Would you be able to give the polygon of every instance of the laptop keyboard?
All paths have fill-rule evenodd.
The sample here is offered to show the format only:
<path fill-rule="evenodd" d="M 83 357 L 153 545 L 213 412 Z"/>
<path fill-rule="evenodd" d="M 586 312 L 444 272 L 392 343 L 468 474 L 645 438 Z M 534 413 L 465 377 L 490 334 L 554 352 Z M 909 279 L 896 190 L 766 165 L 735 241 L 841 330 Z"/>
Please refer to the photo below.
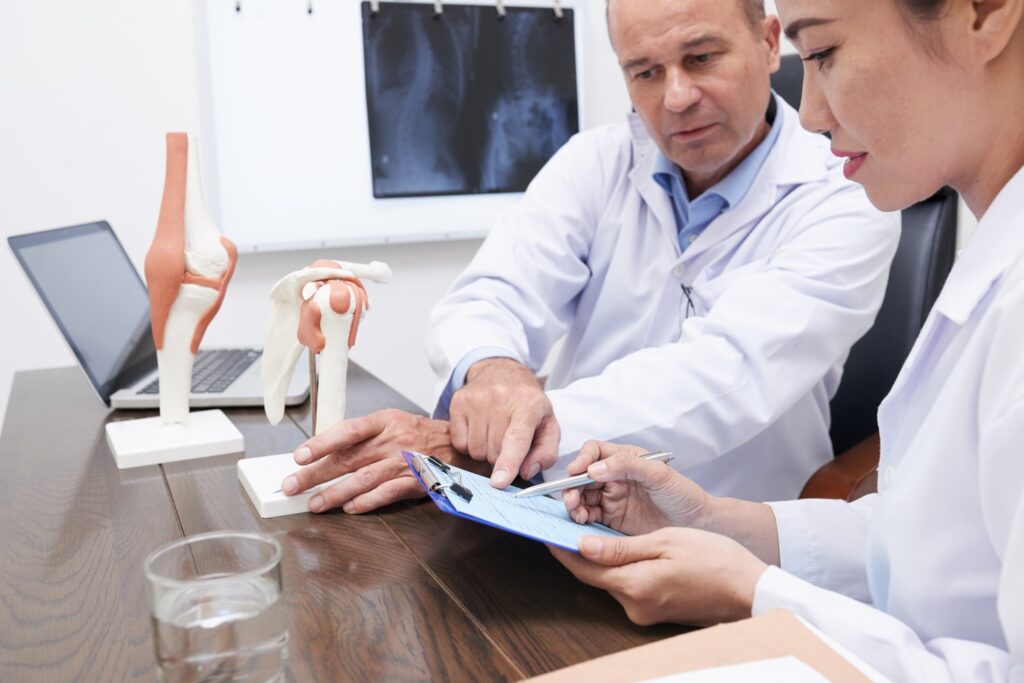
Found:
<path fill-rule="evenodd" d="M 193 365 L 191 393 L 222 393 L 254 362 L 259 358 L 261 352 L 251 349 L 219 349 L 207 351 L 199 350 Z M 159 380 L 155 380 L 136 393 L 140 394 L 157 394 L 159 390 Z"/>

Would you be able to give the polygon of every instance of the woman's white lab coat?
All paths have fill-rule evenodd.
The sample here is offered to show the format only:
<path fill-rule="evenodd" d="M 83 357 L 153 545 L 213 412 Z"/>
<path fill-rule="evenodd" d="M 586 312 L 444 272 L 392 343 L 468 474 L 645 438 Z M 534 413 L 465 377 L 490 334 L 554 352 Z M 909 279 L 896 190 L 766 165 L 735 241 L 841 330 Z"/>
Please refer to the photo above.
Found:
<path fill-rule="evenodd" d="M 757 585 L 754 613 L 781 606 L 804 617 L 886 675 L 897 681 L 1024 681 L 1024 169 L 1009 182 L 986 213 L 956 265 L 892 391 L 879 410 L 882 451 L 879 472 L 879 493 L 850 505 L 833 501 L 800 501 L 773 504 L 779 529 L 782 569 L 769 569 Z M 864 604 L 822 588 L 843 593 L 868 603 Z"/>
<path fill-rule="evenodd" d="M 471 352 L 484 347 L 500 348 L 537 371 L 560 336 L 567 338 L 546 386 L 562 431 L 561 453 L 573 452 L 591 437 L 674 451 L 674 465 L 717 494 L 760 500 L 796 496 L 810 474 L 831 457 L 828 401 L 836 389 L 849 347 L 869 328 L 880 305 L 899 234 L 899 217 L 874 210 L 860 187 L 842 178 L 842 162 L 830 153 L 828 139 L 800 130 L 797 112 L 777 98 L 780 136 L 743 200 L 717 218 L 681 255 L 670 197 L 652 178 L 656 146 L 636 116 L 626 125 L 592 130 L 574 137 L 538 174 L 519 205 L 500 220 L 473 261 L 433 312 L 427 351 L 439 380 L 439 396 L 456 365 Z"/>

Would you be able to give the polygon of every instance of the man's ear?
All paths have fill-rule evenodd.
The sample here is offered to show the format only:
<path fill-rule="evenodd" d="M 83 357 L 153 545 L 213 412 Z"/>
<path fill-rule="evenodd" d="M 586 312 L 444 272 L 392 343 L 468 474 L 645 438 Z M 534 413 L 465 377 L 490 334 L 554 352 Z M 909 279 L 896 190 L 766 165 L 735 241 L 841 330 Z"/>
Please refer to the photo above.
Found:
<path fill-rule="evenodd" d="M 775 73 L 780 69 L 781 63 L 781 48 L 780 44 L 781 28 L 781 23 L 777 16 L 767 16 L 762 23 L 762 37 L 768 49 L 768 59 L 769 73 Z"/>

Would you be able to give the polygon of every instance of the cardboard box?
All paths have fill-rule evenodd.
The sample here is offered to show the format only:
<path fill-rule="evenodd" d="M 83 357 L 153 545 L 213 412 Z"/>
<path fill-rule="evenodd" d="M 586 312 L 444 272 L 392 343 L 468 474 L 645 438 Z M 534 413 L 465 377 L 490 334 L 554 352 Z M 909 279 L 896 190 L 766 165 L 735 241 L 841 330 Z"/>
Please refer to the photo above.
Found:
<path fill-rule="evenodd" d="M 793 615 L 782 610 L 774 610 L 753 618 L 691 632 L 585 662 L 531 679 L 535 683 L 565 683 L 583 681 L 590 683 L 618 683 L 626 681 L 641 681 L 682 672 L 793 655 L 832 681 L 839 683 L 870 683 L 870 679 L 848 660 L 827 644 Z"/>

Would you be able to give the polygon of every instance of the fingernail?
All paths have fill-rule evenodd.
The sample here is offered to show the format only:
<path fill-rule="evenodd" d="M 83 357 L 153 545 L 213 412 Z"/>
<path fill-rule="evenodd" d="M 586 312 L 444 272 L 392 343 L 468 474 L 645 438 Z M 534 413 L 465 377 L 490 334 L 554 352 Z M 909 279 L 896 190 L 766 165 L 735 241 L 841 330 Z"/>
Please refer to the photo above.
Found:
<path fill-rule="evenodd" d="M 493 486 L 500 487 L 506 485 L 510 481 L 511 477 L 506 469 L 498 469 L 493 472 L 490 481 Z"/>
<path fill-rule="evenodd" d="M 603 547 L 603 543 L 599 538 L 587 537 L 580 540 L 580 548 L 581 552 L 591 555 L 599 555 Z"/>
<path fill-rule="evenodd" d="M 540 472 L 541 468 L 540 463 L 535 463 L 530 469 L 527 478 L 532 480 Z"/>
<path fill-rule="evenodd" d="M 316 495 L 311 498 L 309 502 L 309 509 L 314 512 L 319 512 L 324 507 L 324 501 L 321 495 Z"/>
<path fill-rule="evenodd" d="M 289 495 L 293 494 L 298 491 L 299 485 L 297 479 L 293 476 L 289 476 L 282 482 L 282 490 L 285 494 Z"/>
<path fill-rule="evenodd" d="M 354 511 L 354 505 L 350 502 L 343 504 L 343 511 L 348 514 L 352 514 Z"/>
<path fill-rule="evenodd" d="M 607 464 L 604 462 L 598 462 L 591 465 L 588 469 L 588 473 L 593 476 L 601 476 L 607 473 Z"/>
<path fill-rule="evenodd" d="M 295 451 L 294 456 L 295 461 L 299 464 L 306 464 L 311 457 L 311 450 L 307 447 L 303 446 Z"/>

